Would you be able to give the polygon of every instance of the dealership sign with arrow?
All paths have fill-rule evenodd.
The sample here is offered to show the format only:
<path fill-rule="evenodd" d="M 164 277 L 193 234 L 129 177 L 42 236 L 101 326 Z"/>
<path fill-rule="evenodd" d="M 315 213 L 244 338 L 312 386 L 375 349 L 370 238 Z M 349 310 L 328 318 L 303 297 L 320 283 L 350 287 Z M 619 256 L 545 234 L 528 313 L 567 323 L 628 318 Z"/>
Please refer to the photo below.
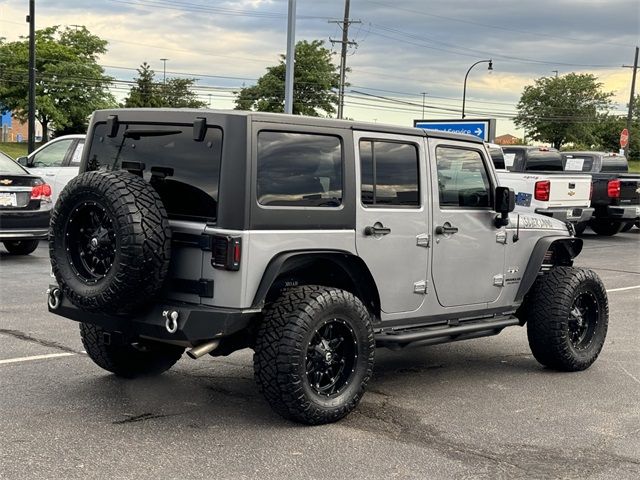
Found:
<path fill-rule="evenodd" d="M 414 127 L 421 128 L 427 130 L 435 130 L 470 135 L 475 136 L 485 141 L 493 141 L 495 134 L 496 119 L 471 119 L 439 120 L 414 120 Z"/>

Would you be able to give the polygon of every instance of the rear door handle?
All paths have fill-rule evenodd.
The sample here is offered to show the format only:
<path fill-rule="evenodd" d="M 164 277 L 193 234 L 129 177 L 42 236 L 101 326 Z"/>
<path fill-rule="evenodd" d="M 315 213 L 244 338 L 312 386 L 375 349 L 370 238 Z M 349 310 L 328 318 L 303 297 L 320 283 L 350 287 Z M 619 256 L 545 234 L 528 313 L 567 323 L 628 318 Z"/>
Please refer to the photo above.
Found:
<path fill-rule="evenodd" d="M 386 235 L 391 233 L 391 229 L 383 226 L 380 222 L 376 222 L 373 226 L 366 226 L 363 233 L 367 236 L 379 236 Z"/>
<path fill-rule="evenodd" d="M 458 228 L 451 225 L 450 223 L 446 222 L 445 224 L 441 226 L 437 226 L 435 230 L 435 233 L 439 235 L 446 234 L 453 234 L 458 232 Z"/>

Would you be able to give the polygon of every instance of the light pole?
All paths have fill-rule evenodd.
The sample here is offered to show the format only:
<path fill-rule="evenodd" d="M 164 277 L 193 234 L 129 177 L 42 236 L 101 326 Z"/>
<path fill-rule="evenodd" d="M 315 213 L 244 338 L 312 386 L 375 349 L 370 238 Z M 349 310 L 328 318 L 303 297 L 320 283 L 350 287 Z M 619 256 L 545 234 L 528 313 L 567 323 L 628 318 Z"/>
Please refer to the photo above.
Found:
<path fill-rule="evenodd" d="M 467 70 L 464 81 L 463 95 L 462 110 L 462 119 L 466 118 L 465 117 L 465 113 L 466 91 L 467 79 L 470 72 L 475 66 L 481 63 L 489 63 L 488 70 L 491 71 L 493 70 L 492 58 L 488 60 L 482 60 L 475 63 Z"/>
<path fill-rule="evenodd" d="M 291 114 L 293 113 L 293 100 L 294 78 L 295 52 L 295 29 L 296 7 L 296 0 L 288 0 L 287 45 L 285 72 L 285 92 L 284 113 Z"/>
<path fill-rule="evenodd" d="M 166 58 L 162 58 L 160 59 L 163 63 L 163 84 L 166 84 L 166 62 L 170 59 Z"/>
<path fill-rule="evenodd" d="M 427 92 L 422 92 L 422 117 L 420 118 L 425 119 L 425 99 Z"/>

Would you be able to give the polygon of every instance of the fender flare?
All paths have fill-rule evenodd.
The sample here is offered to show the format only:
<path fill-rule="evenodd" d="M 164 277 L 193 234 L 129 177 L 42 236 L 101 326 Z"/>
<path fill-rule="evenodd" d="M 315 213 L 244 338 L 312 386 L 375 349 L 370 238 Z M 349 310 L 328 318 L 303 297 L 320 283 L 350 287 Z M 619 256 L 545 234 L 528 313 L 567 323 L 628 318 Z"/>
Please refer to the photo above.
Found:
<path fill-rule="evenodd" d="M 524 273 L 517 293 L 515 299 L 516 302 L 521 302 L 534 283 L 540 271 L 545 254 L 551 248 L 558 248 L 560 252 L 564 252 L 564 258 L 569 260 L 566 265 L 571 265 L 573 259 L 581 252 L 583 245 L 583 240 L 579 238 L 562 236 L 548 236 L 540 239 L 535 245 Z"/>
<path fill-rule="evenodd" d="M 301 250 L 282 252 L 272 258 L 266 268 L 254 297 L 251 308 L 258 309 L 263 308 L 268 293 L 277 278 L 283 273 L 293 270 L 297 267 L 316 260 L 323 260 L 331 262 L 344 271 L 357 290 L 366 306 L 379 310 L 380 306 L 379 294 L 373 277 L 361 258 L 347 251 L 339 250 Z M 366 300 L 370 300 L 373 305 L 367 305 Z"/>

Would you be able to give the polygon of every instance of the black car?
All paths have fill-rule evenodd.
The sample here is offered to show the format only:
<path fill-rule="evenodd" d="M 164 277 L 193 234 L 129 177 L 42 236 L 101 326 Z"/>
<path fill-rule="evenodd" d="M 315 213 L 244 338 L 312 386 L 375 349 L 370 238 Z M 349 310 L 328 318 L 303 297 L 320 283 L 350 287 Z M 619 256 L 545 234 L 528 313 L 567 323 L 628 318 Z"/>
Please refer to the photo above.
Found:
<path fill-rule="evenodd" d="M 51 187 L 42 178 L 30 174 L 21 166 L 5 154 L 0 153 L 0 239 L 10 254 L 25 255 L 32 253 L 37 247 L 40 240 L 47 238 L 52 203 L 51 198 Z"/>

